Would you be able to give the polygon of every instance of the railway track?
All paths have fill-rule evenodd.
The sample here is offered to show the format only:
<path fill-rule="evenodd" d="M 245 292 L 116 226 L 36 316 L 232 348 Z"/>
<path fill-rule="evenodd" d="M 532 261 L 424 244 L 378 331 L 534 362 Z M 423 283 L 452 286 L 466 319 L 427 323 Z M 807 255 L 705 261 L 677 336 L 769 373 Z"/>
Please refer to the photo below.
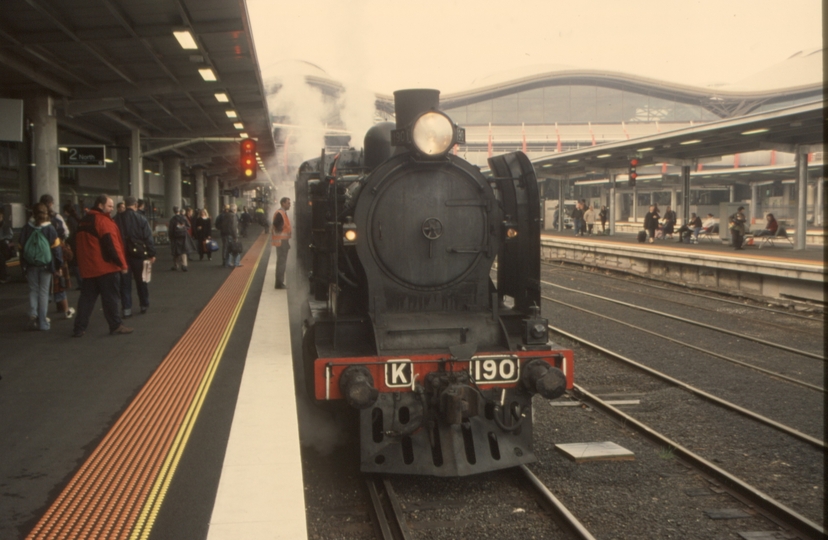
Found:
<path fill-rule="evenodd" d="M 371 501 L 372 518 L 378 532 L 377 536 L 383 540 L 413 540 L 420 537 L 415 528 L 411 526 L 406 518 L 407 506 L 398 495 L 392 484 L 392 478 L 384 476 L 370 475 L 364 478 Z M 505 471 L 505 473 L 519 475 L 523 485 L 528 486 L 539 505 L 547 511 L 547 515 L 560 530 L 560 538 L 583 540 L 595 540 L 594 536 L 581 523 L 575 516 L 526 465 Z M 437 525 L 442 529 L 458 528 L 457 537 L 467 537 L 467 533 L 463 532 L 462 527 L 467 524 L 467 520 L 457 520 L 456 522 L 444 521 Z"/>
<path fill-rule="evenodd" d="M 626 427 L 633 429 L 656 444 L 669 449 L 680 459 L 720 484 L 727 487 L 731 493 L 745 504 L 761 511 L 767 518 L 790 531 L 800 538 L 825 539 L 825 531 L 823 527 L 778 501 L 762 491 L 723 469 L 711 461 L 707 460 L 648 425 L 636 419 L 589 392 L 580 385 L 576 385 L 575 394 L 578 399 L 592 407 L 596 408 L 609 415 Z"/>

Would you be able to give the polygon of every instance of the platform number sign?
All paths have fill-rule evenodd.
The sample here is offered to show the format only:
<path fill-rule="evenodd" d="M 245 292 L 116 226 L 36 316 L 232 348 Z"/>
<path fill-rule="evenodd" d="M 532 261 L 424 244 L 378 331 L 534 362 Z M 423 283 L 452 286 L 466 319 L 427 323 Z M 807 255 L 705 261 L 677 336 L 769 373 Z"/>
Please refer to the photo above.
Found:
<path fill-rule="evenodd" d="M 413 363 L 408 359 L 394 359 L 388 361 L 385 365 L 385 386 L 391 388 L 401 388 L 412 386 L 413 370 Z"/>
<path fill-rule="evenodd" d="M 67 145 L 59 147 L 59 167 L 65 168 L 69 167 L 74 168 L 102 168 L 106 167 L 106 149 L 105 145 Z"/>
<path fill-rule="evenodd" d="M 478 385 L 485 384 L 495 384 L 514 383 L 518 381 L 520 376 L 520 363 L 518 357 L 477 357 L 470 360 L 470 372 L 473 379 Z"/>

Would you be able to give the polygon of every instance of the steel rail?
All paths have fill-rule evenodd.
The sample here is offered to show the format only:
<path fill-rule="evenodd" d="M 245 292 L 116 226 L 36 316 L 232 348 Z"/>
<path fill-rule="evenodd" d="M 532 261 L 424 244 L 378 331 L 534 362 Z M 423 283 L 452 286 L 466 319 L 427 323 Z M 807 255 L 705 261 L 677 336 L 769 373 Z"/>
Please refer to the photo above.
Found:
<path fill-rule="evenodd" d="M 753 506 L 760 509 L 804 537 L 818 539 L 825 538 L 825 529 L 821 526 L 782 504 L 763 492 L 684 447 L 590 393 L 582 387 L 575 385 L 575 391 L 578 398 L 592 406 L 599 409 L 623 422 L 626 427 L 633 427 L 640 433 L 659 444 L 669 448 L 680 458 L 712 477 L 730 489 Z"/>
<path fill-rule="evenodd" d="M 642 281 L 637 283 L 640 285 L 677 293 L 702 298 L 724 302 L 728 304 L 734 304 L 738 306 L 747 307 L 764 311 L 768 311 L 789 317 L 795 317 L 799 319 L 804 319 L 808 321 L 813 321 L 815 317 L 810 317 L 796 313 L 792 313 L 779 309 L 775 309 L 764 306 L 754 306 L 726 298 L 720 298 L 696 292 L 677 290 L 648 283 Z M 583 269 L 570 267 L 553 263 L 548 261 L 541 261 L 541 264 L 575 272 L 591 273 Z M 615 276 L 609 276 L 603 273 L 601 277 L 612 279 L 629 283 L 626 279 Z M 689 284 L 668 282 L 676 287 L 687 289 L 692 288 Z M 643 278 L 636 274 L 628 274 L 642 279 L 659 281 L 665 284 L 665 281 L 652 277 Z M 824 313 L 819 313 L 820 318 L 824 318 Z M 623 271 L 613 268 L 612 271 L 619 272 Z M 591 267 L 603 269 L 598 267 Z"/>
<path fill-rule="evenodd" d="M 562 329 L 557 328 L 550 325 L 549 328 L 563 336 L 568 338 L 641 370 L 660 379 L 670 383 L 696 395 L 738 413 L 783 432 L 823 450 L 827 449 L 824 441 L 803 433 L 788 426 L 744 408 L 681 381 L 670 376 L 582 338 L 574 335 Z"/>
<path fill-rule="evenodd" d="M 389 479 L 385 477 L 369 477 L 364 478 L 368 489 L 377 522 L 384 540 L 394 540 L 398 538 L 405 540 L 412 540 L 413 536 L 406 522 L 402 507 Z M 393 529 L 387 515 L 383 498 L 390 508 L 390 513 L 393 517 L 397 535 Z M 377 488 L 382 486 L 382 491 Z"/>
<path fill-rule="evenodd" d="M 545 300 L 550 301 L 564 306 L 573 309 L 629 327 L 644 333 L 652 335 L 665 340 L 741 366 L 801 386 L 817 391 L 825 393 L 826 389 L 822 387 L 805 382 L 755 365 L 720 354 L 716 352 L 681 341 L 624 321 L 596 312 L 558 300 L 549 297 L 541 296 Z"/>
<path fill-rule="evenodd" d="M 787 331 L 793 331 L 810 335 L 814 335 L 820 332 L 809 328 L 803 328 L 765 320 L 758 321 L 743 314 L 729 314 L 750 322 L 754 324 L 758 322 L 765 326 L 769 326 L 781 329 Z M 717 309 L 697 305 L 643 292 L 637 292 L 634 294 L 668 302 L 675 304 L 722 315 L 722 312 Z M 644 283 L 635 283 L 638 285 L 664 290 L 673 293 L 675 292 L 707 299 L 717 301 L 719 300 L 705 295 L 694 294 L 683 291 L 673 291 L 667 287 L 656 286 Z M 597 274 L 583 270 L 558 267 L 557 270 L 562 270 L 588 274 L 594 276 Z M 601 286 L 630 293 L 630 290 L 608 284 L 602 284 Z M 633 282 L 614 277 L 598 274 L 600 277 L 610 279 L 621 281 L 629 285 Z M 741 307 L 752 308 L 758 307 L 744 304 L 738 302 L 721 299 L 722 301 L 735 304 Z M 808 320 L 816 322 L 822 322 L 812 318 L 802 317 Z M 784 313 L 777 310 L 770 310 L 779 313 Z"/>
<path fill-rule="evenodd" d="M 682 322 L 751 341 L 782 350 L 803 356 L 823 361 L 827 361 L 825 357 L 808 351 L 804 351 L 751 336 L 728 330 L 719 328 L 700 322 L 652 309 L 639 306 L 618 300 L 583 291 L 566 287 L 542 280 L 539 283 L 578 294 L 595 298 L 634 309 L 650 313 Z"/>
<path fill-rule="evenodd" d="M 544 498 L 551 505 L 557 516 L 562 520 L 567 532 L 582 540 L 595 540 L 595 538 L 580 522 L 551 492 L 541 481 L 538 477 L 531 472 L 524 464 L 518 467 Z"/>

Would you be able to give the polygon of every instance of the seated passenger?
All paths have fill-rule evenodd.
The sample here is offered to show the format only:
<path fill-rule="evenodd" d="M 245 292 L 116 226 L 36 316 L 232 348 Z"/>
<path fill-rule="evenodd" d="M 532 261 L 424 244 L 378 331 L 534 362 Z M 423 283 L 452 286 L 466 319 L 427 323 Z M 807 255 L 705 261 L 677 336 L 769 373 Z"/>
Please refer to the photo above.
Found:
<path fill-rule="evenodd" d="M 698 243 L 698 236 L 702 228 L 702 221 L 695 213 L 691 213 L 690 219 L 688 223 L 681 226 L 678 231 L 679 235 L 679 244 L 684 238 L 688 238 L 692 235 L 692 240 L 694 243 Z"/>
<path fill-rule="evenodd" d="M 671 206 L 668 205 L 663 217 L 663 235 L 672 239 L 675 224 L 677 220 L 676 212 L 671 210 Z"/>
<path fill-rule="evenodd" d="M 714 217 L 712 213 L 708 213 L 707 216 L 702 225 L 702 232 L 711 234 L 719 232 L 718 231 L 719 220 Z"/>
<path fill-rule="evenodd" d="M 755 237 L 768 236 L 772 236 L 776 235 L 779 226 L 777 221 L 772 213 L 766 215 L 767 221 L 766 226 L 764 230 L 757 231 L 754 235 Z"/>

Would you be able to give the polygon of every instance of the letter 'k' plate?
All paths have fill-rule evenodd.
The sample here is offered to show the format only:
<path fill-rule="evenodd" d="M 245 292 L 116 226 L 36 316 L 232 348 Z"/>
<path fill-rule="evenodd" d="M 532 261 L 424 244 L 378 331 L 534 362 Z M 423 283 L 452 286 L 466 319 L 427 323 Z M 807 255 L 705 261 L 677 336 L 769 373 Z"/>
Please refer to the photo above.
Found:
<path fill-rule="evenodd" d="M 390 388 L 402 388 L 411 386 L 413 377 L 413 363 L 408 359 L 394 359 L 387 362 L 385 366 L 385 385 Z"/>

